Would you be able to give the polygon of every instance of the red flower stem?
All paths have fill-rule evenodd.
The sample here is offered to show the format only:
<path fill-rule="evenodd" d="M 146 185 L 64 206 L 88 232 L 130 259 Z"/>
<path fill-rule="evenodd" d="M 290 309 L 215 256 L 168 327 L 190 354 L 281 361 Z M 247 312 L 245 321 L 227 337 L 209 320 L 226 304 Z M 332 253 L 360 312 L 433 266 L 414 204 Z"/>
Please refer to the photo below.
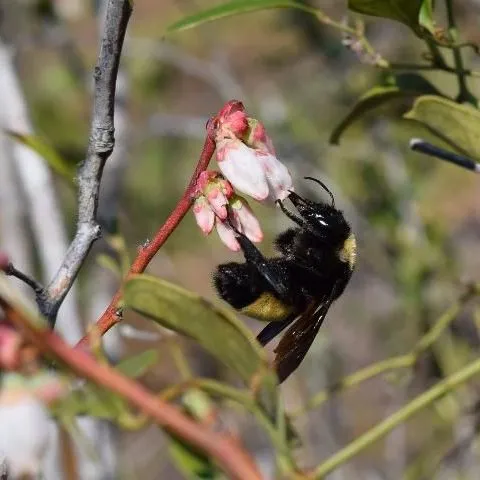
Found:
<path fill-rule="evenodd" d="M 37 327 L 4 299 L 0 297 L 0 306 L 9 320 L 30 342 L 38 347 L 41 352 L 47 356 L 54 357 L 79 376 L 87 379 L 120 395 L 153 419 L 159 425 L 211 457 L 222 467 L 229 478 L 240 480 L 261 480 L 261 476 L 251 458 L 243 449 L 236 440 L 229 436 L 211 431 L 205 426 L 196 422 L 185 415 L 177 408 L 155 396 L 138 383 L 124 376 L 110 366 L 98 363 L 91 355 L 79 349 L 72 348 L 60 337 L 48 328 Z"/>
<path fill-rule="evenodd" d="M 199 175 L 206 169 L 215 150 L 215 142 L 213 138 L 213 123 L 211 120 L 207 126 L 207 133 L 204 145 L 197 165 L 189 183 L 183 195 L 170 215 L 165 222 L 156 233 L 154 238 L 145 246 L 141 248 L 137 256 L 133 262 L 124 280 L 126 280 L 135 274 L 143 273 L 154 256 L 163 245 L 179 224 L 190 208 L 193 203 L 196 184 Z M 122 319 L 117 313 L 117 306 L 122 294 L 121 286 L 112 299 L 109 305 L 101 317 L 97 320 L 95 328 L 96 334 L 101 336 Z M 78 342 L 77 347 L 88 348 L 89 340 L 88 334 Z"/>

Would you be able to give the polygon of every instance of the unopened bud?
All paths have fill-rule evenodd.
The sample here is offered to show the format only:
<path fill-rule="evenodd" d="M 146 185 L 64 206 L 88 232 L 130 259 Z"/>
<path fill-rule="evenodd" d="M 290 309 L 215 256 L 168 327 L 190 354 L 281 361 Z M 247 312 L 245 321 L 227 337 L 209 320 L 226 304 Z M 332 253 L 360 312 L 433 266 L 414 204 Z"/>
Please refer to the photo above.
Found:
<path fill-rule="evenodd" d="M 6 271 L 8 268 L 10 264 L 10 260 L 8 256 L 4 252 L 0 251 L 0 271 Z"/>
<path fill-rule="evenodd" d="M 212 230 L 214 226 L 215 220 L 215 215 L 213 211 L 208 204 L 207 199 L 203 196 L 199 196 L 195 201 L 193 207 L 193 211 L 197 225 L 198 225 L 204 234 L 208 235 Z"/>

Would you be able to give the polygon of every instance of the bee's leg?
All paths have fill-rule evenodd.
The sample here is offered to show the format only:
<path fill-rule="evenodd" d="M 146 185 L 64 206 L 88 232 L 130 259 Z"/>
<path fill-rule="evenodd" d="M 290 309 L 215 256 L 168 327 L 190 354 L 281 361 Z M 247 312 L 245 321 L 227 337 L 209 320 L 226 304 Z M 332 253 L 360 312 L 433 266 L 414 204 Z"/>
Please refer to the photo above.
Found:
<path fill-rule="evenodd" d="M 298 224 L 301 228 L 302 227 L 306 224 L 305 223 L 302 219 L 302 218 L 289 211 L 280 200 L 275 201 L 279 206 L 284 214 L 294 222 Z M 292 192 L 290 195 L 294 194 Z"/>
<path fill-rule="evenodd" d="M 275 293 L 283 300 L 289 300 L 288 290 L 282 278 L 282 272 L 275 268 L 272 264 L 245 235 L 240 232 L 236 231 L 237 239 L 242 249 L 245 258 L 248 264 L 254 266 L 260 275 L 270 286 Z"/>
<path fill-rule="evenodd" d="M 286 328 L 294 321 L 298 314 L 294 313 L 290 315 L 283 321 L 278 321 L 270 322 L 267 326 L 263 328 L 257 336 L 257 339 L 262 346 L 266 345 L 276 336 L 280 333 Z"/>

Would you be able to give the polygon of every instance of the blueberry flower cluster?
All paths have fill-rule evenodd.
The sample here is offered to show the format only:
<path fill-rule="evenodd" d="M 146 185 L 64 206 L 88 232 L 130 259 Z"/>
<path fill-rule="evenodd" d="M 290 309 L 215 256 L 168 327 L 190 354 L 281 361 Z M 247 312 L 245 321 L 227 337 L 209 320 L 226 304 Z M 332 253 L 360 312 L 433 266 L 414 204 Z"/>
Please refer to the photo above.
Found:
<path fill-rule="evenodd" d="M 248 116 L 242 103 L 235 100 L 226 103 L 217 115 L 212 119 L 216 148 L 217 163 L 220 171 L 204 171 L 197 180 L 196 197 L 193 210 L 198 225 L 205 234 L 209 234 L 215 227 L 223 243 L 233 251 L 238 251 L 240 247 L 233 228 L 243 233 L 253 242 L 260 242 L 264 237 L 259 223 L 245 199 L 235 192 L 239 192 L 249 196 L 260 202 L 272 202 L 285 199 L 293 189 L 292 178 L 287 168 L 278 160 L 271 140 L 261 122 Z"/>

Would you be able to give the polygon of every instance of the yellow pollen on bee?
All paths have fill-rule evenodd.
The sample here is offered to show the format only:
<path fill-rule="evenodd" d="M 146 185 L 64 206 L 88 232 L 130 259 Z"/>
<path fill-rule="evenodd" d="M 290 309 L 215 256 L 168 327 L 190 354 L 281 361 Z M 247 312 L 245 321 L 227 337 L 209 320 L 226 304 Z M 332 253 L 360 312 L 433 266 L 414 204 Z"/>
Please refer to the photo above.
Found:
<path fill-rule="evenodd" d="M 245 315 L 264 321 L 279 321 L 283 320 L 292 312 L 293 308 L 287 305 L 277 298 L 270 292 L 265 292 L 257 299 L 249 305 L 239 310 Z"/>
<path fill-rule="evenodd" d="M 348 263 L 351 270 L 355 267 L 357 251 L 357 246 L 355 237 L 353 233 L 351 233 L 345 242 L 342 248 L 339 252 L 339 257 L 342 262 Z"/>

